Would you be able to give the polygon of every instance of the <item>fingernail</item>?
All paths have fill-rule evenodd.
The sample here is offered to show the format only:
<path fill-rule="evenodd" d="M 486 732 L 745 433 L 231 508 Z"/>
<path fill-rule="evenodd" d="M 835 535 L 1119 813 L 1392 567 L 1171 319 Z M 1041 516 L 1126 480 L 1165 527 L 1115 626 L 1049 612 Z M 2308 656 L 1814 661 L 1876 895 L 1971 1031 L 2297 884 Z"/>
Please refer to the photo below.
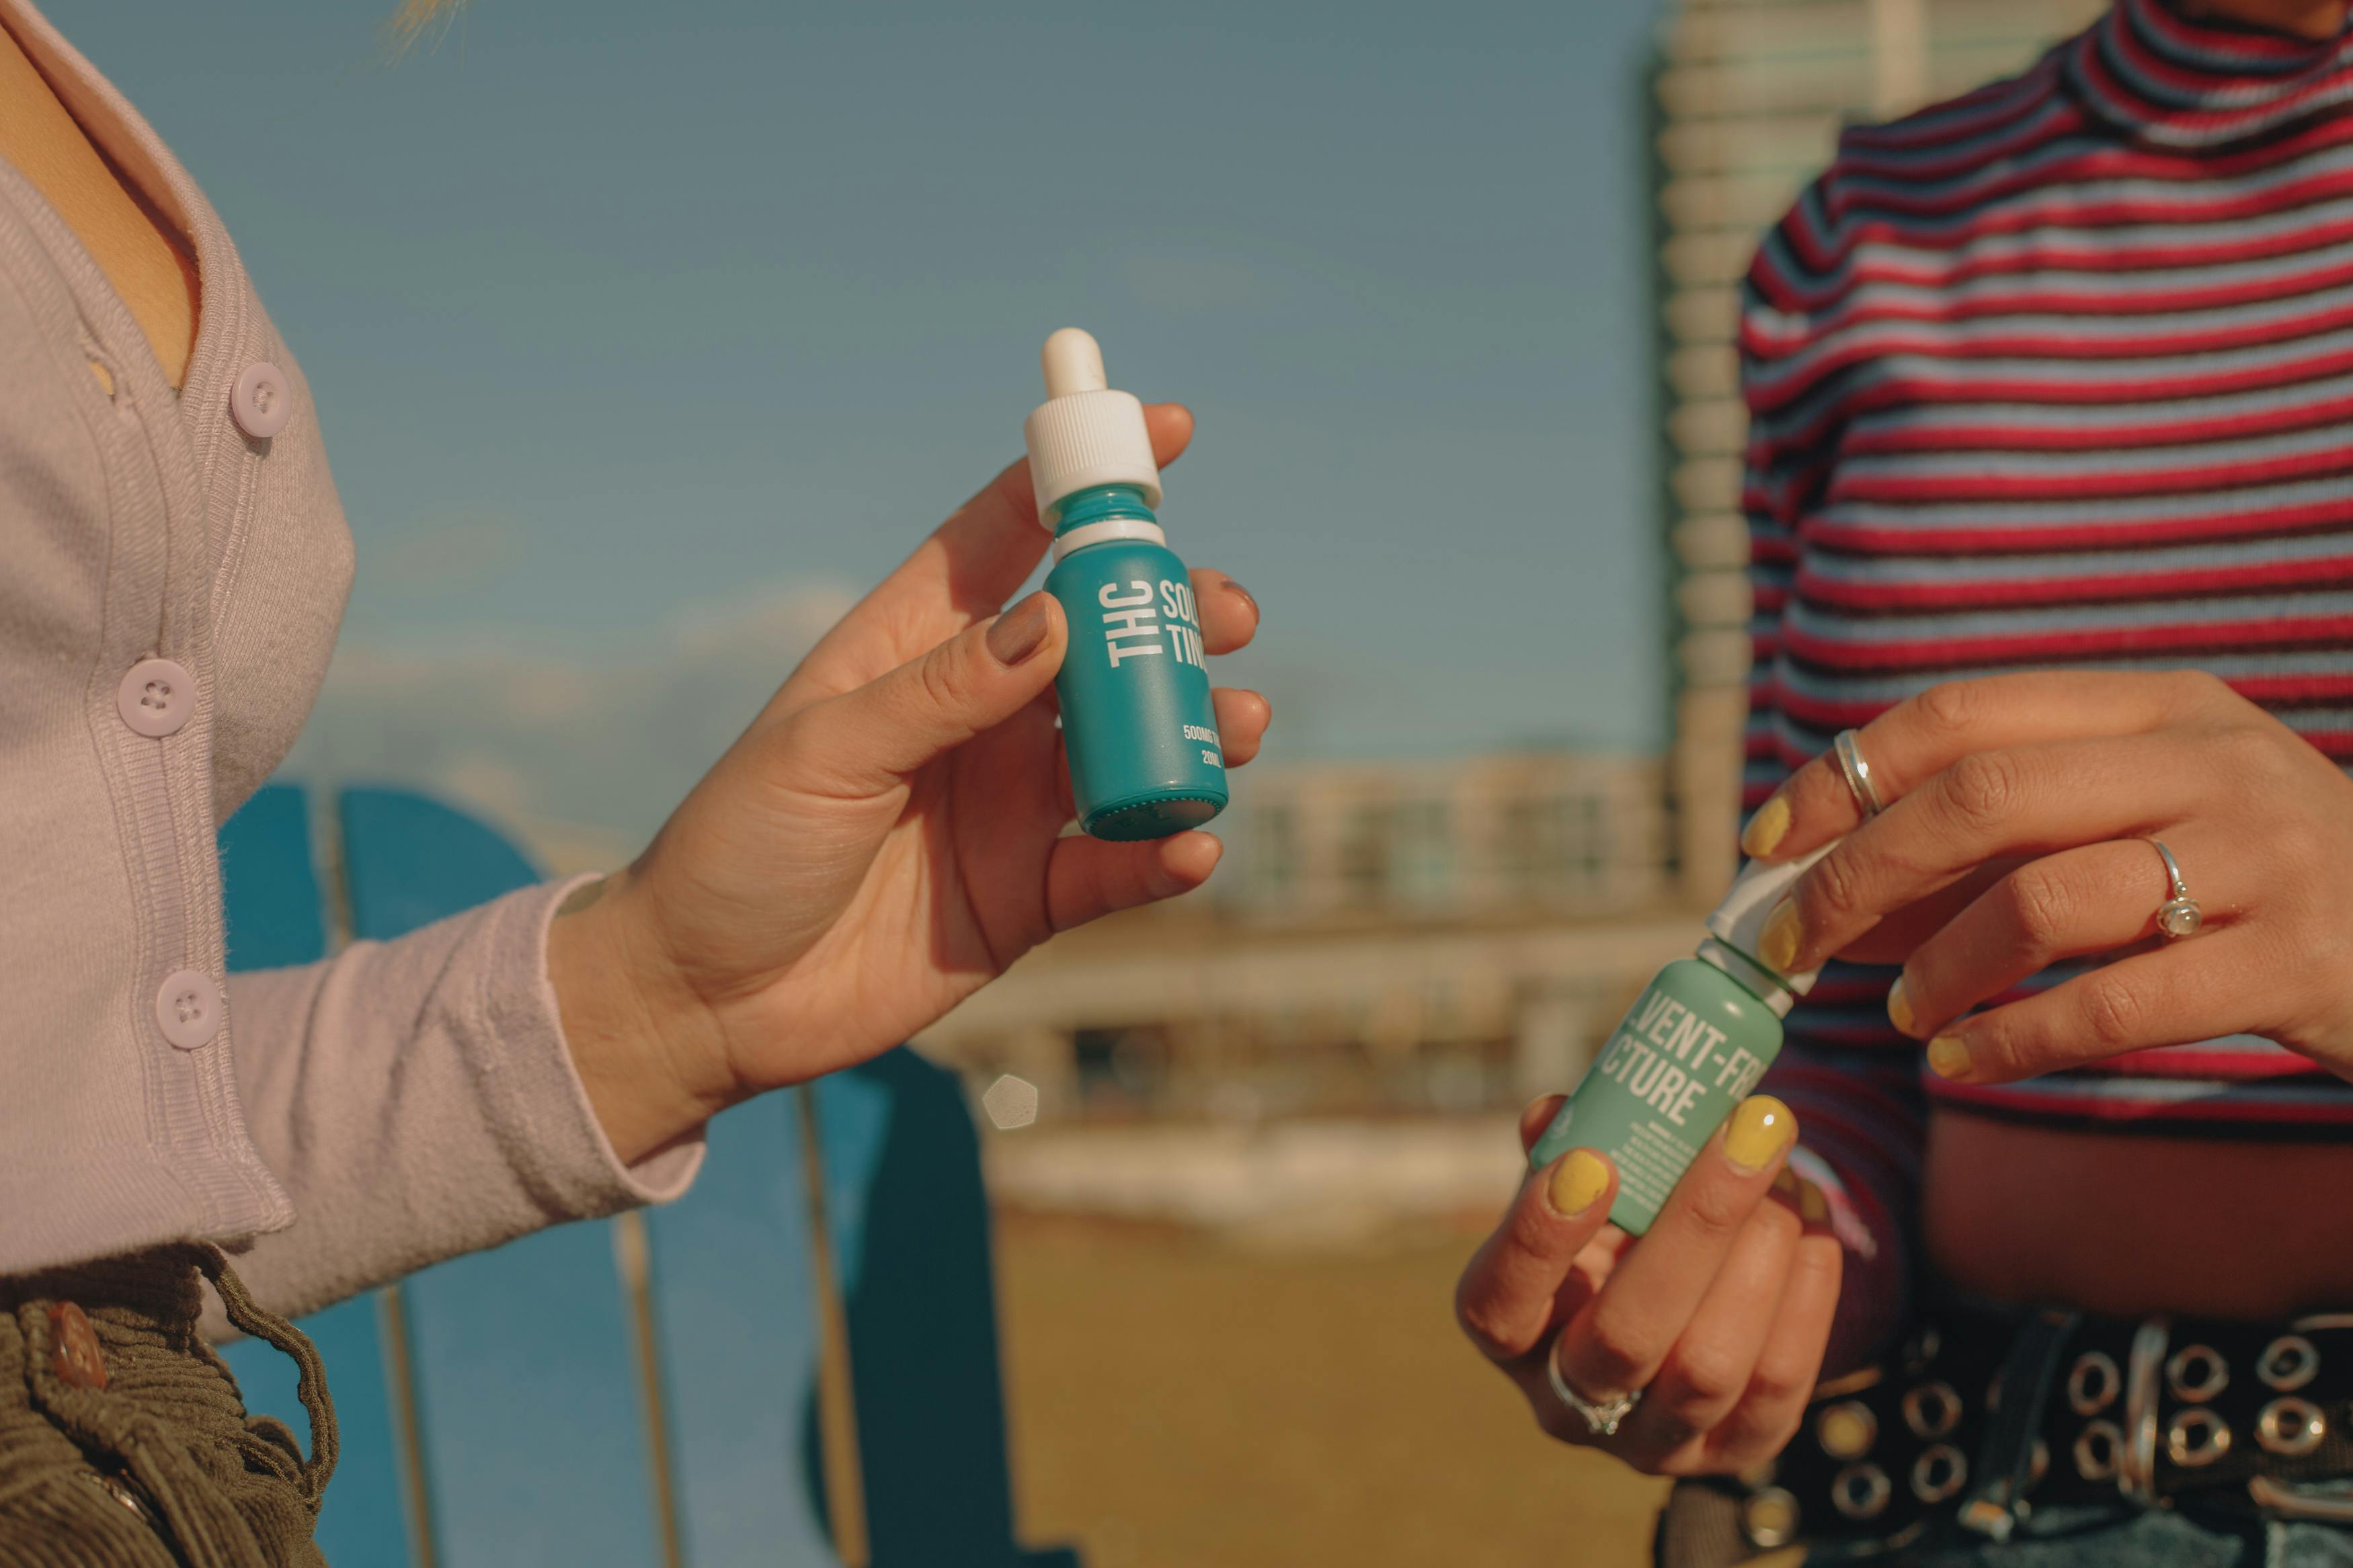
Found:
<path fill-rule="evenodd" d="M 1799 1210 L 1801 1218 L 1808 1226 L 1820 1226 L 1830 1220 L 1830 1208 L 1825 1195 L 1817 1184 L 1810 1180 L 1800 1182 Z"/>
<path fill-rule="evenodd" d="M 1786 1164 L 1776 1176 L 1771 1185 L 1771 1191 L 1783 1197 L 1793 1200 L 1799 1199 L 1799 1178 Z"/>
<path fill-rule="evenodd" d="M 1793 971 L 1805 934 L 1801 917 L 1793 899 L 1785 899 L 1771 912 L 1758 938 L 1759 949 L 1757 955 L 1767 967 L 1785 976 Z"/>
<path fill-rule="evenodd" d="M 1757 812 L 1740 836 L 1740 846 L 1744 853 L 1754 859 L 1769 855 L 1786 837 L 1791 821 L 1791 811 L 1787 800 L 1777 793 Z"/>
<path fill-rule="evenodd" d="M 1578 1149 L 1571 1151 L 1555 1170 L 1546 1194 L 1549 1205 L 1564 1217 L 1574 1218 L 1583 1214 L 1609 1186 L 1609 1169 L 1591 1150 Z"/>
<path fill-rule="evenodd" d="M 1050 620 L 1047 607 L 1049 595 L 1041 590 L 1029 595 L 997 618 L 985 636 L 989 653 L 1000 665 L 1009 668 L 1019 665 L 1038 651 L 1047 639 L 1050 630 Z"/>
<path fill-rule="evenodd" d="M 1908 996 L 1905 976 L 1899 974 L 1889 991 L 1886 1005 L 1888 1016 L 1898 1031 L 1909 1037 L 1915 1032 L 1915 1020 Z"/>
<path fill-rule="evenodd" d="M 1253 595 L 1237 581 L 1228 576 L 1224 583 L 1225 589 L 1241 598 L 1250 607 L 1254 616 L 1260 615 L 1259 605 Z"/>
<path fill-rule="evenodd" d="M 1965 1043 L 1958 1037 L 1940 1036 L 1930 1041 L 1927 1049 L 1927 1059 L 1930 1068 L 1939 1076 L 1948 1079 L 1966 1079 L 1973 1069 L 1973 1059 Z"/>
<path fill-rule="evenodd" d="M 1726 1157 L 1743 1173 L 1753 1173 L 1763 1168 L 1779 1155 L 1791 1141 L 1796 1122 L 1787 1105 L 1770 1095 L 1752 1096 L 1735 1109 L 1727 1121 L 1724 1147 Z"/>

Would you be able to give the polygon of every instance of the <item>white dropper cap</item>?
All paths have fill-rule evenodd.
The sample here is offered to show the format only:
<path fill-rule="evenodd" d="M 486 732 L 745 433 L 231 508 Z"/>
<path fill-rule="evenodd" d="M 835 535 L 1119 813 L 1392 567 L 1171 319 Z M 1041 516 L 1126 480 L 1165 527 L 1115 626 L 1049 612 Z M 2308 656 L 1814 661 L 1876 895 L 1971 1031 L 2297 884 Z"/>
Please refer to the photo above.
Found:
<path fill-rule="evenodd" d="M 1756 987 L 1777 1015 L 1787 1016 L 1795 998 L 1810 992 L 1819 978 L 1820 968 L 1785 975 L 1769 969 L 1758 956 L 1764 925 L 1790 887 L 1833 846 L 1826 846 L 1793 860 L 1773 866 L 1753 861 L 1744 869 L 1705 923 L 1715 941 L 1703 945 L 1699 955 Z M 1725 948 L 1739 963 L 1726 964 Z"/>
<path fill-rule="evenodd" d="M 1040 522 L 1050 530 L 1059 519 L 1061 501 L 1080 490 L 1102 485 L 1132 485 L 1141 489 L 1147 506 L 1159 507 L 1163 493 L 1141 403 L 1134 395 L 1109 388 L 1100 347 L 1093 336 L 1078 328 L 1063 328 L 1049 336 L 1040 356 L 1049 400 L 1029 416 L 1024 428 Z"/>

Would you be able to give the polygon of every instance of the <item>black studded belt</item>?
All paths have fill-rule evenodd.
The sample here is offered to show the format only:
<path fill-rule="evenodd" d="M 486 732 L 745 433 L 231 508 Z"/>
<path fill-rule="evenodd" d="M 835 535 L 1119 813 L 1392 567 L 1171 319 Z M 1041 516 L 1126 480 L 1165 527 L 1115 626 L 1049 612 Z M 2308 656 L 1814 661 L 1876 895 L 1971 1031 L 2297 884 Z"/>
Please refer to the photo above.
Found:
<path fill-rule="evenodd" d="M 1857 1558 L 1902 1548 L 1941 1528 L 2000 1540 L 2034 1507 L 2084 1503 L 2185 1505 L 2353 1525 L 2353 1498 L 2311 1486 L 2353 1477 L 2353 1313 L 2316 1313 L 2277 1326 L 2188 1319 L 2103 1320 L 2063 1310 L 2025 1312 L 1966 1306 L 1948 1308 L 1920 1326 L 1889 1363 L 1820 1387 L 1799 1434 L 1771 1466 L 1737 1480 L 1709 1484 L 1736 1505 L 1739 1533 L 1752 1551 L 1771 1550 L 1798 1541 Z"/>

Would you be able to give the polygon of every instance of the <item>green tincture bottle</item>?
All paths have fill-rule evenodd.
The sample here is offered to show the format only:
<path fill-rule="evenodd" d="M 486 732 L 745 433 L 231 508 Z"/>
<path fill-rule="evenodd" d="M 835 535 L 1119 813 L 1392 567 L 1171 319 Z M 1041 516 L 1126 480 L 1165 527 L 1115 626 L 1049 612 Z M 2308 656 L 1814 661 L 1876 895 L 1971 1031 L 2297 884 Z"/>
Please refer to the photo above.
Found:
<path fill-rule="evenodd" d="M 1680 1178 L 1731 1110 L 1752 1091 L 1782 1047 L 1784 1019 L 1797 997 L 1811 990 L 1820 970 L 1779 975 L 1756 956 L 1763 924 L 1787 891 L 1827 847 L 1789 863 L 1747 867 L 1705 924 L 1711 934 L 1693 958 L 1672 962 L 1656 976 L 1601 1047 L 1576 1090 L 1530 1151 L 1530 1169 L 1540 1168 L 1572 1147 L 1592 1148 L 1610 1157 L 1620 1172 L 1620 1187 L 1609 1217 L 1629 1235 L 1643 1235 Z"/>

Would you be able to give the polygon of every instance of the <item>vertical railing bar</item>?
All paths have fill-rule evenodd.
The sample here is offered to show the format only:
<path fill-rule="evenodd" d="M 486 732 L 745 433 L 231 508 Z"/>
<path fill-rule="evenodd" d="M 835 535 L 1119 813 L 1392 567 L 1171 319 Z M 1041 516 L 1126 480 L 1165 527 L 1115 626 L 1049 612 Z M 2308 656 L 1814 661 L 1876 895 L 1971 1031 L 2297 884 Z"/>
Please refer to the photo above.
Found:
<path fill-rule="evenodd" d="M 643 1213 L 628 1209 L 611 1220 L 616 1263 L 627 1300 L 639 1388 L 645 1442 L 657 1514 L 659 1542 L 664 1568 L 683 1568 L 685 1558 L 676 1493 L 656 1321 L 650 1290 L 650 1242 Z"/>
<path fill-rule="evenodd" d="M 836 1553 L 844 1568 L 871 1568 L 871 1539 L 865 1510 L 846 1307 L 838 1270 L 813 1087 L 804 1085 L 791 1089 L 798 1112 L 811 1237 L 812 1285 L 816 1297 L 819 1348 L 818 1384 L 820 1445 L 827 1507 Z"/>
<path fill-rule="evenodd" d="M 396 1452 L 403 1506 L 409 1533 L 413 1568 L 438 1568 L 438 1539 L 420 1415 L 420 1402 L 405 1292 L 396 1282 L 375 1291 L 379 1331 Z M 328 952 L 340 953 L 354 941 L 356 922 L 352 907 L 348 851 L 343 837 L 339 791 L 322 781 L 305 792 L 311 806 L 311 836 L 325 910 Z"/>
<path fill-rule="evenodd" d="M 410 1333 L 403 1288 L 396 1284 L 376 1290 L 380 1334 L 385 1348 L 385 1372 L 398 1455 L 404 1507 L 409 1526 L 414 1568 L 438 1568 L 438 1547 Z"/>

